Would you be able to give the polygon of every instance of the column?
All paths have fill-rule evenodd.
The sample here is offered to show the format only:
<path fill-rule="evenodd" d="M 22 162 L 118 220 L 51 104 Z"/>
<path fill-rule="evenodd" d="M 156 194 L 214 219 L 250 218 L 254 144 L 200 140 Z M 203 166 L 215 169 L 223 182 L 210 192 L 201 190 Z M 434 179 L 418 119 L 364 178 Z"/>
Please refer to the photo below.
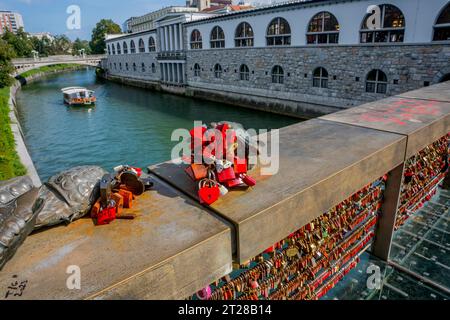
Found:
<path fill-rule="evenodd" d="M 168 26 L 164 27 L 164 35 L 165 39 L 164 39 L 165 41 L 164 42 L 165 44 L 164 51 L 168 51 L 169 50 L 168 33 L 168 27 L 166 27 Z"/>
<path fill-rule="evenodd" d="M 177 83 L 179 82 L 178 71 L 178 65 L 180 64 L 176 63 L 174 65 L 174 82 Z"/>
<path fill-rule="evenodd" d="M 174 36 L 175 32 L 174 31 L 174 26 L 176 25 L 171 25 L 170 27 L 171 33 L 170 31 L 171 37 L 171 51 L 174 51 L 175 49 L 175 40 Z"/>
<path fill-rule="evenodd" d="M 164 81 L 164 73 L 163 64 L 160 63 L 160 80 L 163 81 Z"/>
<path fill-rule="evenodd" d="M 184 46 L 183 32 L 183 28 L 182 24 L 179 24 L 179 29 L 180 45 L 180 50 L 183 50 Z"/>
<path fill-rule="evenodd" d="M 175 49 L 177 52 L 180 48 L 179 47 L 179 32 L 178 27 L 179 29 L 179 24 L 175 24 L 177 25 L 174 25 L 174 31 L 175 45 Z"/>
<path fill-rule="evenodd" d="M 183 81 L 183 65 L 185 64 L 181 63 L 179 65 L 179 83 L 181 83 L 182 85 Z"/>
<path fill-rule="evenodd" d="M 378 226 L 375 235 L 375 240 L 373 246 L 373 254 L 384 261 L 388 261 L 394 229 L 401 188 L 403 178 L 404 162 L 388 173 L 388 179 L 386 183 L 386 188 L 384 192 L 384 198 L 381 210 L 380 218 L 378 222 Z"/>

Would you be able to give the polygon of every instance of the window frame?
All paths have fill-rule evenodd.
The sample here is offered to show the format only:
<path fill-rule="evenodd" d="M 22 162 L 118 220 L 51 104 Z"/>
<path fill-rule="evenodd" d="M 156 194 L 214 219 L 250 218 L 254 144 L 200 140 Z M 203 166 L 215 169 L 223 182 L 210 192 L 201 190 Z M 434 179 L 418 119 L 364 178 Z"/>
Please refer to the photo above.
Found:
<path fill-rule="evenodd" d="M 388 83 L 389 83 L 387 75 L 385 72 L 379 69 L 371 69 L 373 70 L 369 71 L 366 77 L 365 88 L 365 92 L 368 93 L 383 94 L 387 94 L 388 90 Z M 369 80 L 369 76 L 375 71 L 376 72 L 375 76 L 375 80 Z M 380 78 L 380 73 L 385 76 L 386 81 L 381 81 Z M 369 90 L 369 86 L 374 88 L 372 89 L 374 90 Z M 380 87 L 385 89 L 380 91 Z"/>
<path fill-rule="evenodd" d="M 308 24 L 308 27 L 306 35 L 306 45 L 320 45 L 335 44 L 339 44 L 340 25 L 338 20 L 335 15 L 328 11 L 321 11 L 314 15 L 310 20 Z M 326 25 L 325 18 L 326 14 L 329 14 L 330 18 L 336 20 L 337 30 L 325 30 Z M 321 26 L 322 31 L 310 31 L 313 22 L 316 18 L 320 16 L 321 14 L 321 23 L 320 28 Z M 326 42 L 319 42 L 321 36 L 326 36 Z M 337 42 L 330 42 L 331 36 L 335 36 Z M 314 37 L 314 42 L 310 42 L 310 37 Z"/>
<path fill-rule="evenodd" d="M 280 65 L 276 65 L 272 67 L 271 73 L 272 83 L 275 84 L 284 84 L 284 70 L 282 66 Z M 276 74 L 275 71 L 278 71 Z"/>
<path fill-rule="evenodd" d="M 123 50 L 123 54 L 128 54 L 128 46 L 126 41 L 124 41 L 123 44 L 122 48 Z"/>
<path fill-rule="evenodd" d="M 217 79 L 221 79 L 222 77 L 223 70 L 222 66 L 218 63 L 217 62 L 214 66 L 214 71 L 213 69 L 214 75 L 214 77 Z"/>
<path fill-rule="evenodd" d="M 359 43 L 362 44 L 388 43 L 404 43 L 406 30 L 406 18 L 402 10 L 393 4 L 389 4 L 385 3 L 377 6 L 381 7 L 381 16 L 382 28 L 374 30 L 366 29 L 366 22 L 370 14 L 366 14 L 363 19 L 360 29 L 359 36 Z M 387 5 L 396 9 L 397 9 L 403 18 L 403 23 L 402 27 L 385 27 L 386 17 L 386 9 Z M 387 41 L 377 41 L 377 34 L 385 34 Z M 397 34 L 402 41 L 392 41 L 392 36 Z M 370 34 L 371 41 L 367 41 Z M 363 37 L 366 39 L 363 42 Z"/>
<path fill-rule="evenodd" d="M 291 45 L 292 34 L 292 30 L 288 21 L 285 19 L 281 17 L 277 17 L 273 19 L 272 19 L 268 25 L 266 32 L 266 46 L 284 46 Z M 289 33 L 282 33 L 284 34 L 279 33 L 279 30 L 281 30 L 281 22 L 285 22 L 285 24 L 288 28 L 289 29 Z M 275 33 L 273 34 L 269 34 L 269 32 L 271 28 L 275 21 L 276 21 Z M 277 44 L 277 40 L 281 40 L 279 44 Z M 273 43 L 269 43 L 273 41 Z"/>
<path fill-rule="evenodd" d="M 150 36 L 148 40 L 148 51 L 151 52 L 155 52 L 156 50 L 156 42 L 154 37 L 152 36 Z"/>
<path fill-rule="evenodd" d="M 223 30 L 224 29 L 217 25 L 212 28 L 210 35 L 210 48 L 213 49 L 221 49 L 225 48 L 225 34 Z M 218 38 L 213 38 L 214 34 L 215 32 L 217 37 Z M 219 38 L 220 34 L 223 34 L 223 38 Z"/>
<path fill-rule="evenodd" d="M 242 81 L 250 81 L 250 70 L 247 64 L 241 64 L 239 70 L 239 80 Z"/>
<path fill-rule="evenodd" d="M 143 53 L 147 52 L 145 50 L 145 43 L 143 39 L 141 38 L 139 38 L 138 45 L 138 53 Z"/>
<path fill-rule="evenodd" d="M 448 9 L 450 12 L 450 2 L 449 2 L 441 9 L 437 17 L 433 26 L 433 31 L 432 42 L 446 42 L 450 41 L 450 19 L 449 17 L 449 22 L 442 23 L 438 23 L 441 18 L 446 12 Z M 448 39 L 444 40 L 436 40 L 436 39 L 438 32 L 442 32 L 443 30 L 449 34 Z"/>
<path fill-rule="evenodd" d="M 313 74 L 313 87 L 319 88 L 323 88 L 328 89 L 328 86 L 329 74 L 326 68 L 322 67 L 318 67 L 314 69 Z M 317 71 L 319 71 L 319 75 L 317 77 L 316 72 Z M 324 75 L 324 71 L 325 73 L 327 75 Z"/>
<path fill-rule="evenodd" d="M 190 46 L 191 50 L 198 50 L 203 48 L 203 43 L 202 36 L 201 32 L 198 29 L 194 29 L 191 33 L 190 38 Z M 193 40 L 193 36 L 195 32 L 198 34 L 198 37 Z"/>
<path fill-rule="evenodd" d="M 131 54 L 135 54 L 136 52 L 136 48 L 134 40 L 131 40 L 130 43 L 130 52 Z"/>
<path fill-rule="evenodd" d="M 235 39 L 234 37 L 235 43 L 235 47 L 253 47 L 254 45 L 254 32 L 253 28 L 250 23 L 244 21 L 240 23 L 239 23 L 235 30 Z M 238 36 L 238 31 L 239 33 L 241 27 L 243 30 L 244 35 L 242 36 Z M 251 30 L 247 30 L 247 26 L 249 29 Z M 246 33 L 249 32 L 249 34 Z"/>
<path fill-rule="evenodd" d="M 194 72 L 194 77 L 200 77 L 201 75 L 201 68 L 199 64 L 197 63 L 195 63 L 193 68 Z"/>

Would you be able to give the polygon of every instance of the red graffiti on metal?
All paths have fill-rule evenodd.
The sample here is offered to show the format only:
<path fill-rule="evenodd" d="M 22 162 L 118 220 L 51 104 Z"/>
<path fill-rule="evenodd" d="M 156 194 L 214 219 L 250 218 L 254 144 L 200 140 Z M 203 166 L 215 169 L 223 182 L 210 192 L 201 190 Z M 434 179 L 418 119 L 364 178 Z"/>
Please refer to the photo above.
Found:
<path fill-rule="evenodd" d="M 412 122 L 417 121 L 417 115 L 426 115 L 437 116 L 442 114 L 437 102 L 433 101 L 401 99 L 399 100 L 391 102 L 388 108 L 378 111 L 369 111 L 361 115 L 361 120 L 367 122 L 371 122 L 394 123 L 400 125 L 406 125 L 407 121 Z"/>

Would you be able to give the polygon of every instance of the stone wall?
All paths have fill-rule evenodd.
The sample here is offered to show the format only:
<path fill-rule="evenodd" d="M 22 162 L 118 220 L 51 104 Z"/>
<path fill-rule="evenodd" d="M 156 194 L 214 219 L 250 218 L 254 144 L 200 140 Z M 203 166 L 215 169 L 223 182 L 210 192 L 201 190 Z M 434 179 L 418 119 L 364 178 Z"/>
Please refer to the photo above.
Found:
<path fill-rule="evenodd" d="M 149 80 L 160 80 L 160 68 L 158 63 L 156 59 L 156 52 L 150 53 L 142 53 L 130 54 L 112 55 L 108 56 L 106 63 L 106 68 L 108 73 L 115 76 L 119 76 L 135 78 Z M 133 68 L 133 63 L 137 64 L 136 65 L 136 72 Z M 145 71 L 142 70 L 142 62 L 145 66 Z M 152 69 L 152 64 L 156 65 L 153 71 Z M 128 71 L 126 68 L 126 63 L 128 63 Z M 120 69 L 120 62 L 122 65 L 122 69 Z M 116 63 L 116 68 L 114 67 L 114 63 Z"/>
<path fill-rule="evenodd" d="M 350 107 L 423 87 L 425 82 L 434 83 L 439 81 L 439 74 L 450 72 L 450 46 L 440 45 L 391 45 L 369 46 L 352 46 L 275 47 L 267 48 L 209 50 L 187 50 L 187 70 L 188 86 L 250 95 L 265 96 L 280 99 L 336 107 Z M 365 93 L 365 78 L 372 69 L 379 69 L 386 73 L 388 80 L 387 94 Z M 313 71 L 318 67 L 324 67 L 328 72 L 328 88 L 313 87 Z M 276 65 L 280 65 L 284 70 L 284 84 L 272 84 L 271 70 Z M 250 81 L 241 81 L 239 75 L 240 64 L 246 64 L 250 70 Z M 214 67 L 215 63 L 220 63 L 224 71 L 220 80 L 214 77 Z M 199 63 L 201 70 L 200 77 L 195 77 L 193 68 L 195 63 Z"/>

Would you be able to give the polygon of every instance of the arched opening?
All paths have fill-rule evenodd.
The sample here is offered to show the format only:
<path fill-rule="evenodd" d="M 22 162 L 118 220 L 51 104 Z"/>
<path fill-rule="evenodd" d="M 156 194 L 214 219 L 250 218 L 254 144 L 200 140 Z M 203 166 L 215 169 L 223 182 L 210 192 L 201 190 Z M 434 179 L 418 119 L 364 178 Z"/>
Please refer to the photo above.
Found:
<path fill-rule="evenodd" d="M 222 28 L 218 26 L 215 26 L 212 30 L 210 38 L 210 47 L 213 48 L 224 48 L 225 46 L 225 36 L 224 32 Z"/>
<path fill-rule="evenodd" d="M 266 41 L 268 46 L 287 45 L 291 45 L 291 31 L 289 23 L 283 18 L 279 17 L 272 20 L 267 29 L 266 36 Z"/>
<path fill-rule="evenodd" d="M 199 30 L 196 29 L 192 31 L 190 39 L 190 43 L 191 49 L 202 49 L 202 36 Z"/>
<path fill-rule="evenodd" d="M 450 3 L 448 3 L 441 12 L 438 17 L 434 26 L 434 30 L 433 41 L 446 41 L 450 40 Z"/>
<path fill-rule="evenodd" d="M 149 52 L 153 52 L 156 51 L 156 46 L 155 39 L 152 37 L 150 37 L 149 40 Z"/>
<path fill-rule="evenodd" d="M 313 17 L 310 22 L 308 26 L 307 39 L 307 44 L 334 44 L 338 43 L 339 39 L 339 31 L 340 29 L 338 21 L 334 15 L 329 12 L 320 12 Z"/>
<path fill-rule="evenodd" d="M 216 64 L 214 67 L 214 74 L 215 78 L 221 78 L 222 74 L 222 68 L 220 64 Z"/>
<path fill-rule="evenodd" d="M 250 24 L 246 22 L 241 22 L 236 29 L 235 36 L 235 46 L 238 47 L 252 47 L 254 44 L 254 33 L 252 28 Z"/>
<path fill-rule="evenodd" d="M 368 73 L 366 80 L 366 92 L 371 93 L 387 94 L 387 84 L 388 82 L 386 74 L 382 71 L 377 69 L 374 69 Z"/>
<path fill-rule="evenodd" d="M 244 64 L 243 63 L 240 67 L 240 80 L 245 81 L 249 81 L 249 77 L 250 73 L 248 66 Z"/>
<path fill-rule="evenodd" d="M 378 6 L 380 10 L 380 28 L 373 29 L 370 22 L 372 15 L 371 13 L 367 14 L 364 19 L 361 27 L 360 36 L 360 43 L 371 43 L 394 42 L 404 42 L 405 26 L 405 18 L 401 10 L 393 5 L 387 4 L 383 4 Z"/>

